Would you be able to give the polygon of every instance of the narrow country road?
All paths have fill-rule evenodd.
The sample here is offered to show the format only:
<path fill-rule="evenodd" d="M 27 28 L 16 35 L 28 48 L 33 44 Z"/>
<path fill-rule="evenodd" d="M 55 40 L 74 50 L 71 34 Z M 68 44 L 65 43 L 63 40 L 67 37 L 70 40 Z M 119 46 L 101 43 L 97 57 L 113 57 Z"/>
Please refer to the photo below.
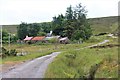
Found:
<path fill-rule="evenodd" d="M 2 78 L 43 78 L 46 70 L 48 66 L 59 53 L 60 55 L 60 52 L 55 52 L 49 55 L 44 56 L 39 58 L 37 58 L 31 61 L 27 62 L 26 62 L 15 68 L 5 73 L 2 73 Z"/>

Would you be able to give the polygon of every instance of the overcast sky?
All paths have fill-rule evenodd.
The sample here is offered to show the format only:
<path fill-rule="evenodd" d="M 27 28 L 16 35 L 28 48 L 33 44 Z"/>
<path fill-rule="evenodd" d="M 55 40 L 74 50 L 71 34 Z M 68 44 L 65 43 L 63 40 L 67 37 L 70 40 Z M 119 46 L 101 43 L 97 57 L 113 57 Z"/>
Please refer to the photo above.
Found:
<path fill-rule="evenodd" d="M 110 16 L 117 16 L 118 14 L 118 1 L 120 0 L 0 0 L 0 25 L 11 24 L 19 24 L 22 22 L 20 21 L 29 23 L 40 22 L 47 22 L 52 21 L 52 17 L 57 16 L 57 15 L 63 13 L 61 14 L 65 14 L 66 10 L 67 7 L 71 5 L 74 6 L 80 4 L 78 3 L 82 3 L 83 6 L 86 6 L 85 10 L 86 8 L 88 12 L 87 18 L 103 17 Z"/>

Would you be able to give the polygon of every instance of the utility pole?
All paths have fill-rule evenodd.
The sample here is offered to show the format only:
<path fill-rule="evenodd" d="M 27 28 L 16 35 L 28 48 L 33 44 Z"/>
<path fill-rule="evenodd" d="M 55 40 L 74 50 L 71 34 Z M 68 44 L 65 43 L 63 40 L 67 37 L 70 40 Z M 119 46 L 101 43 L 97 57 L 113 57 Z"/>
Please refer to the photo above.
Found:
<path fill-rule="evenodd" d="M 10 34 L 9 32 L 9 37 L 8 41 L 9 47 L 9 54 L 10 52 Z"/>
<path fill-rule="evenodd" d="M 0 40 L 1 44 L 0 49 L 0 55 L 2 55 L 2 25 L 0 25 Z M 2 65 L 0 68 L 2 71 Z M 2 76 L 0 76 L 0 79 L 2 79 Z M 3 56 L 0 57 L 1 59 L 2 57 Z M 1 61 L 2 63 L 2 58 Z"/>
<path fill-rule="evenodd" d="M 1 55 L 2 53 L 2 25 L 0 25 L 1 29 L 1 37 L 0 41 L 1 43 Z"/>

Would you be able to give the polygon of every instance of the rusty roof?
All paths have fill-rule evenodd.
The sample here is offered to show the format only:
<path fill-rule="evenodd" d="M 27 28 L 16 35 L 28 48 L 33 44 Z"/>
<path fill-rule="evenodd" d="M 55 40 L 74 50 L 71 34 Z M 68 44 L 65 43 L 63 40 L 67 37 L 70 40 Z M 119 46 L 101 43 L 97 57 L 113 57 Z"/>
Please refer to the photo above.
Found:
<path fill-rule="evenodd" d="M 39 41 L 44 39 L 46 37 L 44 36 L 38 36 L 31 39 L 34 41 Z"/>

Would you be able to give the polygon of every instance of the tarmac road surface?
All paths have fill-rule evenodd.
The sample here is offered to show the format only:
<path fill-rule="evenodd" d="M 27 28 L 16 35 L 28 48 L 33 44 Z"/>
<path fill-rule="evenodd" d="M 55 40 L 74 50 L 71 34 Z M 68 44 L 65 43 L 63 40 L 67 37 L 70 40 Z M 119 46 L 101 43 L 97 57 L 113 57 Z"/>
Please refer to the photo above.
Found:
<path fill-rule="evenodd" d="M 37 58 L 31 61 L 27 62 L 24 63 L 14 68 L 7 72 L 3 73 L 2 74 L 2 78 L 44 78 L 44 75 L 46 70 L 48 66 L 58 54 L 62 53 L 60 52 L 56 52 L 52 53 L 52 54 Z"/>

